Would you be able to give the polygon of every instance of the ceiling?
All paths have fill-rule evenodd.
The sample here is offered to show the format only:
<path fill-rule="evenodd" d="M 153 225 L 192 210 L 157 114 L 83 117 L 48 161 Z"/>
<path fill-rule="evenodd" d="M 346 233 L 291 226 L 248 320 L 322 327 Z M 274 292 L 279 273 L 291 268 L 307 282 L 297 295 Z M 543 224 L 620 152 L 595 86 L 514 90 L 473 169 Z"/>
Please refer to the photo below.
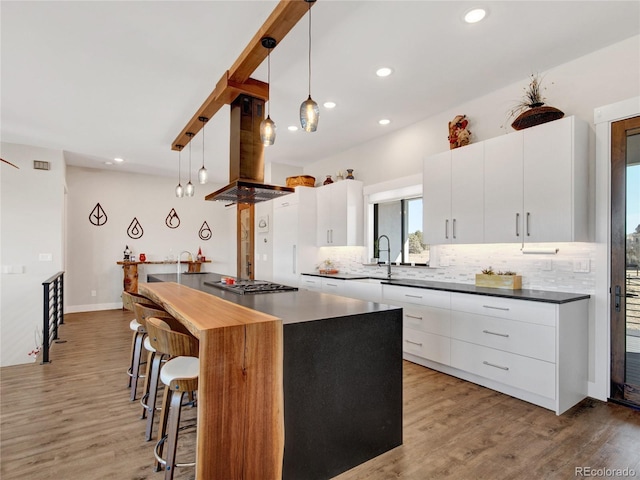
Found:
<path fill-rule="evenodd" d="M 408 125 L 578 57 L 640 33 L 640 1 L 364 1 L 318 0 L 312 10 L 312 95 L 322 110 L 317 133 L 288 132 L 287 125 L 299 125 L 298 111 L 308 92 L 308 16 L 304 17 L 271 53 L 270 115 L 279 127 L 275 145 L 266 149 L 265 160 L 302 166 Z M 170 146 L 278 3 L 274 1 L 15 1 L 0 1 L 1 78 L 0 133 L 2 141 L 64 150 L 68 165 L 177 176 L 178 155 Z M 205 125 L 205 164 L 216 183 L 228 182 L 229 141 L 229 110 L 226 106 Z M 490 11 L 484 21 L 469 26 L 460 19 L 465 11 L 480 4 Z M 200 132 L 191 143 L 193 177 L 202 162 L 203 138 Z M 375 77 L 376 68 L 389 65 L 395 72 L 387 78 Z M 267 82 L 266 61 L 252 77 Z M 325 110 L 321 103 L 331 100 L 338 104 L 334 110 Z M 183 170 L 188 165 L 189 146 L 182 152 Z M 383 116 L 393 122 L 383 128 L 376 123 Z M 115 157 L 125 158 L 122 164 L 104 165 Z"/>

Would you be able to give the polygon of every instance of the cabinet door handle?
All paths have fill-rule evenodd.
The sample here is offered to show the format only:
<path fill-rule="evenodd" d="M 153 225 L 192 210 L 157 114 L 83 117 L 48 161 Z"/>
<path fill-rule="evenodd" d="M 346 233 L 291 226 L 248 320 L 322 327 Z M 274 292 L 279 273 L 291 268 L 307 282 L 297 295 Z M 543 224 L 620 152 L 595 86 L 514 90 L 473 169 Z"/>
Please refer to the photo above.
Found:
<path fill-rule="evenodd" d="M 420 342 L 416 342 L 409 340 L 405 340 L 406 343 L 407 341 L 407 343 L 422 347 L 423 345 L 424 344 Z"/>
<path fill-rule="evenodd" d="M 449 238 L 448 233 L 449 220 L 447 218 L 445 221 L 445 238 L 447 239 Z"/>
<path fill-rule="evenodd" d="M 490 331 L 486 330 L 481 331 L 486 334 L 494 335 L 503 337 L 508 338 L 509 338 L 509 334 L 506 334 L 495 332 Z"/>
<path fill-rule="evenodd" d="M 326 243 L 328 244 L 330 243 L 329 236 L 329 231 L 331 230 L 327 229 L 326 234 Z"/>
<path fill-rule="evenodd" d="M 530 236 L 530 212 L 527 212 L 526 217 L 526 235 L 529 236 Z"/>
<path fill-rule="evenodd" d="M 454 218 L 452 222 L 452 233 L 453 239 L 456 239 L 456 219 Z"/>
<path fill-rule="evenodd" d="M 422 296 L 417 295 L 405 294 L 405 297 L 413 298 L 422 299 Z"/>
<path fill-rule="evenodd" d="M 520 236 L 519 229 L 519 218 L 520 214 L 518 213 L 516 213 L 516 225 L 515 223 L 516 229 L 516 236 L 518 237 Z"/>
<path fill-rule="evenodd" d="M 411 315 L 409 314 L 405 314 L 406 317 L 414 319 L 421 320 L 422 322 L 423 318 L 424 317 Z"/>
<path fill-rule="evenodd" d="M 507 307 L 499 307 L 487 305 L 483 305 L 483 308 L 493 309 L 498 310 L 507 311 L 511 310 Z"/>
<path fill-rule="evenodd" d="M 337 287 L 337 285 L 335 284 L 326 283 L 327 286 L 330 287 Z"/>
<path fill-rule="evenodd" d="M 508 371 L 509 369 L 509 367 L 502 366 L 485 361 L 483 361 L 483 364 L 489 366 L 503 370 Z"/>
<path fill-rule="evenodd" d="M 297 246 L 295 245 L 293 245 L 292 252 L 292 258 L 293 262 L 292 263 L 293 267 L 292 272 L 294 274 L 296 274 L 296 267 L 297 269 L 296 260 L 297 262 L 296 254 Z"/>
<path fill-rule="evenodd" d="M 616 287 L 615 285 L 615 294 L 614 299 L 615 311 L 620 313 L 621 309 L 621 288 L 618 284 Z"/>
<path fill-rule="evenodd" d="M 283 207 L 285 207 L 289 205 L 289 202 L 285 202 L 280 205 Z"/>

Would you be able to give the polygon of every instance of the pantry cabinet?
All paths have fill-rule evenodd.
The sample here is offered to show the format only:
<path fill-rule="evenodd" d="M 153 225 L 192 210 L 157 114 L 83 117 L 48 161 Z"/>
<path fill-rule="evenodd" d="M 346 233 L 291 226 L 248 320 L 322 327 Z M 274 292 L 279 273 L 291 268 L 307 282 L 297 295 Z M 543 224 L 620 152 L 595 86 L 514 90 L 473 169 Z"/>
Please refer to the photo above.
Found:
<path fill-rule="evenodd" d="M 483 181 L 484 172 L 483 161 L 484 144 L 480 142 L 429 157 L 424 161 L 423 176 L 423 232 L 426 244 L 459 244 L 482 243 L 484 230 Z"/>
<path fill-rule="evenodd" d="M 362 182 L 355 180 L 346 180 L 316 188 L 317 194 L 317 246 L 363 246 L 363 201 Z"/>
<path fill-rule="evenodd" d="M 297 187 L 295 193 L 273 200 L 273 281 L 298 287 L 300 274 L 314 269 L 316 256 L 315 237 L 316 197 L 314 188 L 306 187 Z"/>
<path fill-rule="evenodd" d="M 587 154 L 588 135 L 587 124 L 572 116 L 485 141 L 484 158 L 484 242 L 489 243 L 512 242 L 563 242 L 587 240 L 587 175 L 588 171 Z"/>

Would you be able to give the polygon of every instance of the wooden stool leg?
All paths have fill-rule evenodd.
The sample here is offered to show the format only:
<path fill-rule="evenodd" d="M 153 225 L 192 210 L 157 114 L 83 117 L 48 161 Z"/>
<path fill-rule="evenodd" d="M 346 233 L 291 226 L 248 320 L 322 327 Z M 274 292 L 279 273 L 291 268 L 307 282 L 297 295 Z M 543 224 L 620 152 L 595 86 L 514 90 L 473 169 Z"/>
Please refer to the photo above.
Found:
<path fill-rule="evenodd" d="M 146 441 L 150 441 L 152 438 L 153 425 L 155 416 L 156 402 L 160 371 L 162 359 L 162 355 L 156 354 L 153 359 L 153 362 L 148 375 L 150 377 L 147 401 L 147 421 L 145 435 Z"/>
<path fill-rule="evenodd" d="M 131 391 L 130 400 L 135 401 L 137 393 L 137 386 L 139 377 L 140 363 L 140 359 L 142 352 L 143 348 L 143 344 L 144 334 L 137 334 L 135 342 L 134 355 L 132 367 L 131 384 Z"/>
<path fill-rule="evenodd" d="M 181 412 L 181 406 L 184 394 L 184 392 L 171 391 L 170 398 L 167 439 L 166 446 L 165 480 L 173 480 L 179 427 Z"/>

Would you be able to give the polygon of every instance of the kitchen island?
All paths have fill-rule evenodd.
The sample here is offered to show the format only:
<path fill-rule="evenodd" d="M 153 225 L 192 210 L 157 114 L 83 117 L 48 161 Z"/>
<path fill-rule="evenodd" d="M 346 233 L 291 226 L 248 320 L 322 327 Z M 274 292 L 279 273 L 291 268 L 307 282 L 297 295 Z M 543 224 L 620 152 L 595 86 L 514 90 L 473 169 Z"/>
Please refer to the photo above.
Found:
<path fill-rule="evenodd" d="M 249 295 L 240 295 L 205 284 L 220 282 L 221 276 L 213 273 L 181 275 L 181 285 L 170 283 L 160 289 L 178 290 L 181 296 L 193 290 L 230 305 L 282 323 L 282 389 L 284 405 L 284 453 L 282 463 L 282 478 L 296 480 L 329 479 L 402 443 L 402 310 L 396 307 L 308 291 L 299 291 Z M 210 428 L 202 423 L 201 411 L 216 410 L 215 402 L 225 399 L 205 398 L 200 393 L 197 478 L 209 480 L 239 478 L 276 478 L 264 474 L 258 477 L 232 475 L 224 476 L 204 476 L 202 462 L 209 463 L 209 458 L 220 458 L 228 448 L 224 438 L 214 438 L 199 433 Z M 177 275 L 173 274 L 148 275 L 149 284 L 140 284 L 140 291 L 159 301 L 179 318 L 183 314 L 162 301 L 153 282 L 175 282 Z M 271 389 L 272 379 L 277 385 L 278 375 L 277 370 L 254 386 L 276 395 Z M 215 312 L 199 311 L 195 316 L 215 316 Z M 251 406 L 258 412 L 262 405 L 256 404 Z M 209 399 L 214 405 L 202 405 Z M 201 356 L 201 366 L 208 360 Z M 238 452 L 228 450 L 230 456 Z M 269 342 L 277 339 L 267 337 Z"/>

